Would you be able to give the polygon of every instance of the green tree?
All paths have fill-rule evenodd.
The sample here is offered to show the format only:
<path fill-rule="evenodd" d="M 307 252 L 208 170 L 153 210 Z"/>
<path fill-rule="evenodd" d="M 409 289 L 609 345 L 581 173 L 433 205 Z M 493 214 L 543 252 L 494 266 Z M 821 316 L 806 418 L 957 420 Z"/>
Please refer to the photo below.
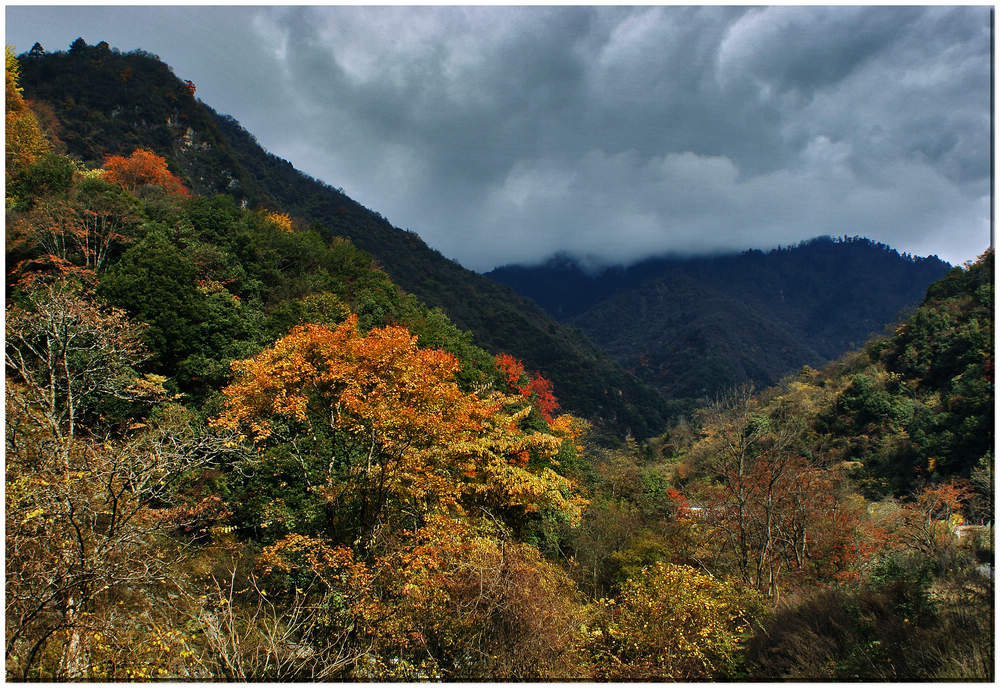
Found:
<path fill-rule="evenodd" d="M 197 331 L 208 315 L 203 297 L 196 287 L 197 267 L 163 232 L 152 232 L 130 248 L 101 280 L 100 293 L 112 303 L 126 310 L 130 316 L 148 325 L 145 339 L 152 354 L 152 360 L 159 370 L 174 371 L 179 363 L 196 350 L 198 340 Z"/>

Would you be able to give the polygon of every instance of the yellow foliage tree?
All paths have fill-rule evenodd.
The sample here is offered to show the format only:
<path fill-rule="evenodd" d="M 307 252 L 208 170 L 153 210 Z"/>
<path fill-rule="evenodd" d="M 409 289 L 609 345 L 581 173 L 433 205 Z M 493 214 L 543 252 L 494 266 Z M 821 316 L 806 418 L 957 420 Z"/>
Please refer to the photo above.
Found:
<path fill-rule="evenodd" d="M 290 215 L 286 213 L 280 213 L 276 211 L 268 211 L 265 216 L 267 220 L 280 229 L 287 232 L 292 232 L 292 221 Z"/>
<path fill-rule="evenodd" d="M 20 83 L 20 67 L 13 50 L 12 46 L 6 46 L 5 64 L 6 112 L 6 170 L 8 179 L 12 172 L 26 167 L 35 161 L 37 157 L 49 150 L 49 143 L 42 132 L 34 115 L 23 98 Z"/>
<path fill-rule="evenodd" d="M 622 583 L 617 598 L 601 601 L 601 614 L 590 638 L 590 647 L 595 663 L 596 678 L 601 680 L 686 681 L 732 677 L 745 640 L 764 610 L 763 598 L 757 593 L 687 567 L 659 562 L 646 568 L 638 575 Z"/>
<path fill-rule="evenodd" d="M 387 606 L 393 620 L 393 634 L 379 643 L 381 663 L 365 678 L 398 680 L 431 679 L 487 679 L 495 681 L 588 678 L 582 652 L 584 609 L 576 598 L 576 587 L 563 571 L 543 558 L 536 547 L 508 540 L 494 525 L 435 515 L 408 539 L 405 546 L 377 561 L 387 588 Z"/>

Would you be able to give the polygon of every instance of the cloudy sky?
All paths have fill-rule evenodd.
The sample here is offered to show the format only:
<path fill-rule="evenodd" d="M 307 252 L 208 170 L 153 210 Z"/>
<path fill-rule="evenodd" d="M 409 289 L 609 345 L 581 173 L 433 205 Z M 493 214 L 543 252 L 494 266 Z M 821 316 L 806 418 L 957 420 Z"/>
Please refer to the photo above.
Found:
<path fill-rule="evenodd" d="M 65 50 L 78 35 L 91 44 L 104 40 L 124 51 L 140 47 L 163 58 L 181 79 L 193 79 L 203 102 L 240 120 L 267 149 L 385 215 L 395 225 L 415 231 L 440 252 L 477 271 L 510 262 L 536 262 L 559 250 L 598 262 L 626 262 L 664 252 L 692 253 L 784 245 L 822 234 L 867 236 L 918 255 L 936 254 L 954 264 L 973 259 L 989 245 L 990 182 L 989 7 L 556 7 L 102 7 L 6 7 L 6 42 L 23 51 L 39 40 L 47 50 Z"/>

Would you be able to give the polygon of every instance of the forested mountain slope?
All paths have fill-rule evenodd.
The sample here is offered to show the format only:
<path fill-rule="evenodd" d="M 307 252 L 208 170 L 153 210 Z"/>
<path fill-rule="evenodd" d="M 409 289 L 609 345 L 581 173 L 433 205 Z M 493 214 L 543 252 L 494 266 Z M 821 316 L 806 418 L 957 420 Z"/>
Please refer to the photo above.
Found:
<path fill-rule="evenodd" d="M 620 430 L 643 436 L 659 431 L 668 413 L 662 397 L 607 358 L 575 331 L 507 288 L 462 267 L 426 246 L 417 235 L 394 228 L 386 219 L 329 186 L 298 172 L 287 162 L 265 152 L 233 118 L 220 115 L 194 98 L 193 84 L 182 82 L 156 57 L 139 51 L 123 54 L 102 43 L 91 47 L 78 39 L 68 52 L 47 53 L 39 49 L 21 56 L 24 96 L 34 102 L 44 128 L 62 141 L 68 153 L 90 163 L 99 163 L 109 154 L 128 153 L 142 145 L 163 156 L 196 193 L 227 193 L 246 206 L 278 208 L 314 223 L 324 236 L 342 236 L 373 256 L 392 281 L 430 305 L 442 308 L 458 327 L 472 331 L 477 344 L 493 352 L 511 352 L 529 367 L 552 379 L 566 408 Z"/>
<path fill-rule="evenodd" d="M 929 483 L 968 478 L 978 470 L 992 470 L 994 434 L 994 255 L 988 251 L 973 264 L 955 268 L 930 286 L 924 299 L 892 334 L 873 337 L 862 347 L 816 370 L 807 366 L 780 384 L 760 392 L 754 400 L 778 421 L 781 416 L 792 420 L 807 430 L 800 453 L 825 463 L 850 462 L 854 480 L 872 498 L 888 495 L 901 496 Z"/>
<path fill-rule="evenodd" d="M 831 360 L 862 343 L 920 300 L 929 284 L 944 274 L 949 266 L 935 257 L 913 258 L 866 239 L 821 237 L 789 248 L 710 257 L 649 259 L 631 266 L 587 272 L 571 259 L 561 255 L 538 267 L 506 266 L 488 274 L 534 300 L 555 316 L 578 327 L 626 367 L 670 397 L 703 397 L 748 380 L 765 387 L 799 366 Z"/>
<path fill-rule="evenodd" d="M 782 321 L 766 310 L 750 305 L 727 293 L 708 287 L 687 275 L 677 274 L 614 294 L 573 320 L 596 344 L 631 371 L 673 398 L 705 399 L 746 381 L 765 386 L 804 364 L 817 364 L 824 359 Z"/>

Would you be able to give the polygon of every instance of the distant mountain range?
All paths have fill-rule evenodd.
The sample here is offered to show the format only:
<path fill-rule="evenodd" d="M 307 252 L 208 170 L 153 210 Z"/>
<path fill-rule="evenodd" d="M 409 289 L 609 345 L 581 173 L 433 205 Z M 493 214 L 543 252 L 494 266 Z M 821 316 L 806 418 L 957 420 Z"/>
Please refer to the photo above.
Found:
<path fill-rule="evenodd" d="M 487 275 L 535 301 L 555 317 L 578 328 L 626 368 L 673 399 L 704 399 L 747 380 L 766 387 L 804 364 L 816 366 L 860 345 L 922 299 L 930 283 L 944 275 L 950 266 L 936 257 L 914 258 L 867 239 L 820 237 L 789 248 L 709 257 L 649 259 L 631 266 L 588 271 L 567 255 L 557 255 L 538 267 L 506 266 L 492 271 Z"/>

